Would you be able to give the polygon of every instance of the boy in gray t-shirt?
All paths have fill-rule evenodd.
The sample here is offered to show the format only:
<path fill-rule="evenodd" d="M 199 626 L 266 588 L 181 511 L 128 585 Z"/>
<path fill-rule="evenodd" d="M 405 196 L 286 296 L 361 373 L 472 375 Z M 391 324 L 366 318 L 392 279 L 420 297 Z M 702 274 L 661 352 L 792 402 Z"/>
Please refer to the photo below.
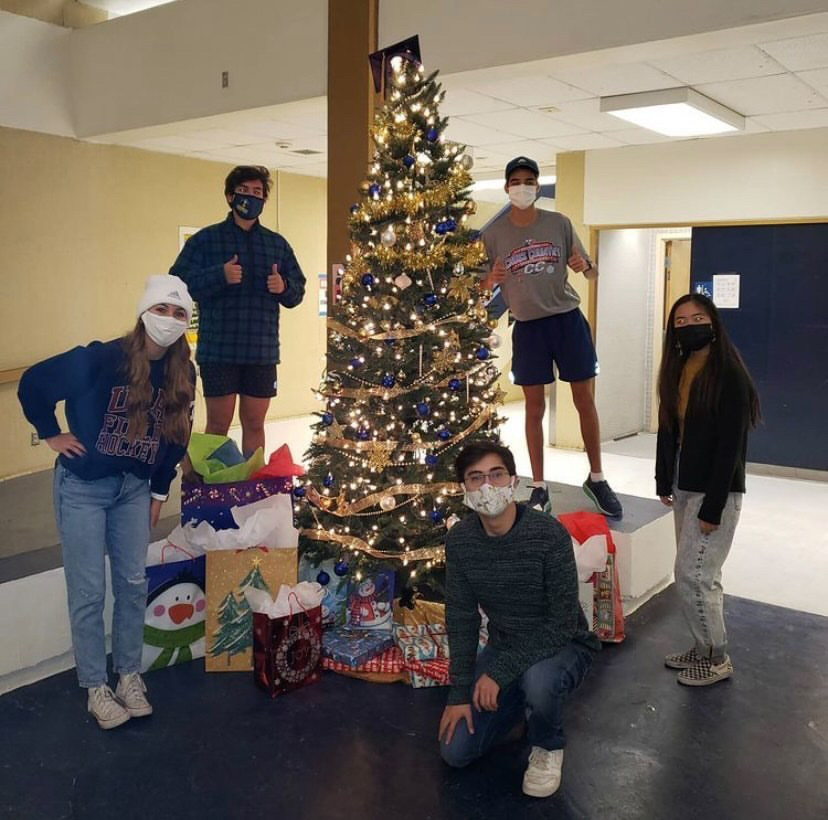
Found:
<path fill-rule="evenodd" d="M 589 279 L 597 278 L 598 272 L 574 230 L 571 221 L 562 214 L 535 209 L 539 188 L 537 162 L 526 157 L 516 157 L 505 167 L 506 189 L 512 208 L 485 230 L 482 236 L 490 263 L 490 271 L 483 283 L 489 289 L 499 284 L 505 301 L 515 319 L 513 331 L 513 373 L 515 383 L 523 387 L 526 406 L 526 436 L 533 476 L 530 506 L 545 507 L 550 500 L 543 477 L 543 443 L 542 422 L 545 406 L 545 385 L 555 381 L 554 363 L 560 379 L 570 384 L 590 465 L 590 474 L 582 487 L 602 514 L 617 518 L 623 515 L 622 506 L 602 474 L 599 421 L 594 400 L 594 378 L 599 369 L 589 326 L 579 307 L 580 298 L 569 283 L 567 267 Z"/>

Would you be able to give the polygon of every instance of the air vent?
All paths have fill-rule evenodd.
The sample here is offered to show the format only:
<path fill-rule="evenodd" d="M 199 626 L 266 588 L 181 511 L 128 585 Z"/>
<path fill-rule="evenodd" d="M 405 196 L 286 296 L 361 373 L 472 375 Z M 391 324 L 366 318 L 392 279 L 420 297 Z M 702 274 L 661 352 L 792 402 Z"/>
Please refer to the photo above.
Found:
<path fill-rule="evenodd" d="M 322 151 L 310 149 L 298 149 L 290 152 L 299 155 L 315 155 L 323 153 Z"/>

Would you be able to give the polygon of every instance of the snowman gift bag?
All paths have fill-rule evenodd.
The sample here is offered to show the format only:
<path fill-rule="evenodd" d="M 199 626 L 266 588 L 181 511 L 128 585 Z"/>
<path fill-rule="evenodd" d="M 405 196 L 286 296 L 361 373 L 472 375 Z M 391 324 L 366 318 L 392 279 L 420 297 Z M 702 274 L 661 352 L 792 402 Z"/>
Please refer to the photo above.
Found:
<path fill-rule="evenodd" d="M 346 612 L 346 626 L 351 629 L 374 630 L 382 630 L 390 633 L 392 629 L 394 589 L 394 572 L 390 570 L 379 570 L 372 575 L 356 579 L 352 579 L 349 588 Z"/>
<path fill-rule="evenodd" d="M 205 557 L 190 549 L 177 546 L 169 541 L 158 541 L 149 546 L 147 560 L 148 595 L 145 616 L 141 671 L 146 672 L 203 657 L 205 653 Z"/>

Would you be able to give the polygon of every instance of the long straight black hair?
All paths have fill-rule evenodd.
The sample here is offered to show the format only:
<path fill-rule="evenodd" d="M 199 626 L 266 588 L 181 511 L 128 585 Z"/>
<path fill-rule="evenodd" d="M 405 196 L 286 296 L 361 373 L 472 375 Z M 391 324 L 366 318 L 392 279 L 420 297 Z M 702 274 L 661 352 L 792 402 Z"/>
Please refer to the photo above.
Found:
<path fill-rule="evenodd" d="M 705 365 L 697 376 L 693 388 L 695 399 L 694 406 L 709 414 L 713 413 L 719 399 L 725 372 L 734 367 L 742 371 L 748 387 L 748 418 L 750 426 L 755 427 L 761 418 L 761 410 L 757 390 L 741 356 L 730 340 L 722 323 L 719 312 L 712 300 L 702 294 L 686 294 L 678 299 L 672 307 L 668 318 L 658 385 L 659 401 L 659 424 L 670 429 L 675 429 L 678 417 L 679 384 L 682 370 L 688 354 L 681 349 L 674 326 L 674 316 L 680 306 L 691 301 L 711 318 L 713 333 L 713 340 Z"/>

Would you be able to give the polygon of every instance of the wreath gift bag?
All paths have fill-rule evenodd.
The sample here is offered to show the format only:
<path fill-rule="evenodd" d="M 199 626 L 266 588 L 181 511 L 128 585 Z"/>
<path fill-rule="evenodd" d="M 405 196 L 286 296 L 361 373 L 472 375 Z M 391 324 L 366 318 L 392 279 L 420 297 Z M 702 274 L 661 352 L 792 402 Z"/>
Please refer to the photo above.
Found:
<path fill-rule="evenodd" d="M 322 630 L 322 614 L 321 603 L 309 605 L 306 597 L 289 592 L 288 614 L 274 616 L 270 611 L 253 611 L 253 671 L 255 683 L 273 698 L 319 680 L 321 668 Z"/>

